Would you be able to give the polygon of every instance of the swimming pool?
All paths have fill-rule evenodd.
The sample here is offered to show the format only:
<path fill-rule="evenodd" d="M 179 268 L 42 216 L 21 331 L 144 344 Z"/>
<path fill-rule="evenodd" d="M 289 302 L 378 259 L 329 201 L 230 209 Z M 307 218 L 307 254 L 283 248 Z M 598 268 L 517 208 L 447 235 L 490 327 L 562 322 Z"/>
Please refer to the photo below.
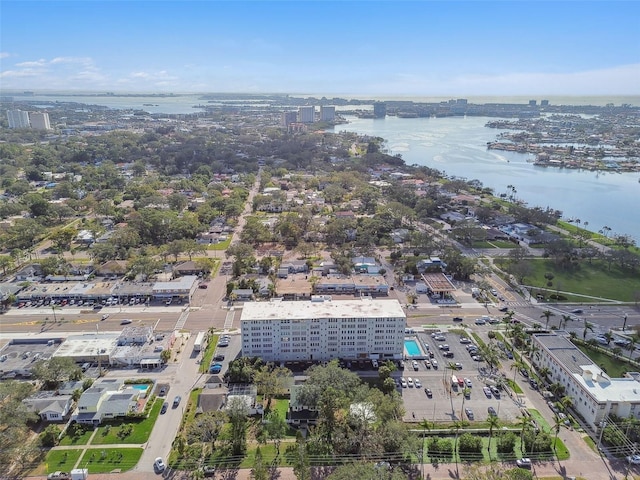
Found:
<path fill-rule="evenodd" d="M 410 339 L 405 339 L 404 343 L 405 349 L 406 352 L 408 356 L 418 356 L 422 355 L 421 349 L 420 348 L 416 340 Z"/>
<path fill-rule="evenodd" d="M 149 389 L 149 385 L 147 384 L 135 384 L 130 386 L 135 389 L 140 390 L 140 395 L 143 397 L 141 398 L 145 398 L 147 393 Z"/>

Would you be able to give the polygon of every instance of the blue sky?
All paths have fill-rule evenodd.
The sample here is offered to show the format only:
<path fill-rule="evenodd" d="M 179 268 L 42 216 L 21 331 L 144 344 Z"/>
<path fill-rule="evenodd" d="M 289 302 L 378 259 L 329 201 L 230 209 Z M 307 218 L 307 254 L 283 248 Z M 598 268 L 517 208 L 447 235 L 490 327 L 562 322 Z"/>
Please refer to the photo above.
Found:
<path fill-rule="evenodd" d="M 640 95 L 640 3 L 635 1 L 470 1 L 311 1 L 123 1 L 1 1 L 0 6 L 0 89 L 204 92 L 265 92 L 405 96 L 470 95 Z"/>

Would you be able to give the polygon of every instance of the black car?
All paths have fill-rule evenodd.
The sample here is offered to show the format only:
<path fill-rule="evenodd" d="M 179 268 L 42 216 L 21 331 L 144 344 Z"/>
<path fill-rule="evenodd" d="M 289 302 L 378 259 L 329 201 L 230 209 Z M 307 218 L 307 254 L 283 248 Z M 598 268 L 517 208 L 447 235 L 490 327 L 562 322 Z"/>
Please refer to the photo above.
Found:
<path fill-rule="evenodd" d="M 428 398 L 432 398 L 433 395 L 431 389 L 427 388 L 424 389 L 426 395 L 427 395 Z"/>
<path fill-rule="evenodd" d="M 221 354 L 218 354 L 214 356 L 213 360 L 216 361 L 221 361 L 225 360 L 225 355 Z"/>
<path fill-rule="evenodd" d="M 461 317 L 453 317 L 453 321 L 456 322 L 462 322 L 463 320 L 463 318 Z"/>
<path fill-rule="evenodd" d="M 161 413 L 162 414 L 166 413 L 167 410 L 169 406 L 168 402 L 164 402 L 161 408 L 160 414 Z"/>
<path fill-rule="evenodd" d="M 494 407 L 490 406 L 489 408 L 488 406 L 488 414 L 491 416 L 497 416 L 497 413 Z"/>
<path fill-rule="evenodd" d="M 474 420 L 474 416 L 473 411 L 469 408 L 465 408 L 465 413 L 468 419 L 472 421 Z"/>

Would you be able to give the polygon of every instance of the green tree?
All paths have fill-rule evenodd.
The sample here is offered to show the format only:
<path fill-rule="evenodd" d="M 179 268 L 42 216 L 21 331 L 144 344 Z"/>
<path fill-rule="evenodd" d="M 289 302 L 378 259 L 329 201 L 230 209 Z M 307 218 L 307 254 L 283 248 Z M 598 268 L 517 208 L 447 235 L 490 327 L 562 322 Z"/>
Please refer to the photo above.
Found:
<path fill-rule="evenodd" d="M 491 461 L 491 443 L 493 436 L 494 430 L 498 428 L 500 425 L 500 421 L 497 415 L 489 415 L 487 419 L 487 423 L 489 428 L 489 437 L 488 448 L 489 458 Z"/>
<path fill-rule="evenodd" d="M 55 425 L 48 425 L 39 436 L 41 445 L 44 447 L 50 448 L 56 446 L 58 443 L 58 438 L 60 434 L 60 429 Z"/>
<path fill-rule="evenodd" d="M 281 441 L 287 433 L 288 427 L 285 419 L 281 417 L 278 411 L 270 411 L 265 417 L 265 428 L 269 438 L 274 441 L 274 444 L 276 448 L 277 455 L 280 455 L 280 447 Z"/>
<path fill-rule="evenodd" d="M 246 450 L 246 431 L 248 422 L 247 411 L 247 407 L 244 401 L 240 398 L 234 397 L 229 402 L 227 410 L 227 413 L 230 425 L 230 445 L 232 455 L 243 455 Z"/>
<path fill-rule="evenodd" d="M 296 443 L 287 449 L 290 462 L 293 466 L 293 470 L 295 475 L 298 480 L 311 480 L 312 476 L 310 465 L 310 461 L 305 439 L 299 430 L 296 435 Z"/>
<path fill-rule="evenodd" d="M 47 360 L 40 360 L 35 363 L 33 367 L 33 373 L 34 377 L 43 382 L 48 389 L 56 389 L 62 382 L 75 379 L 79 380 L 82 375 L 80 368 L 76 365 L 70 357 L 53 357 Z"/>
<path fill-rule="evenodd" d="M 551 317 L 556 315 L 551 311 L 547 309 L 548 310 L 543 311 L 541 316 L 539 317 L 542 318 L 544 317 L 546 320 L 545 325 L 545 329 L 548 329 L 548 326 L 550 318 Z"/>
<path fill-rule="evenodd" d="M 584 321 L 583 334 L 583 340 L 586 340 L 586 336 L 589 331 L 592 332 L 594 331 L 594 325 L 590 322 L 587 321 L 585 317 Z"/>
<path fill-rule="evenodd" d="M 250 475 L 253 480 L 268 480 L 269 476 L 269 471 L 263 460 L 261 451 L 259 446 L 258 448 L 257 446 L 255 454 L 253 467 L 251 470 Z"/>

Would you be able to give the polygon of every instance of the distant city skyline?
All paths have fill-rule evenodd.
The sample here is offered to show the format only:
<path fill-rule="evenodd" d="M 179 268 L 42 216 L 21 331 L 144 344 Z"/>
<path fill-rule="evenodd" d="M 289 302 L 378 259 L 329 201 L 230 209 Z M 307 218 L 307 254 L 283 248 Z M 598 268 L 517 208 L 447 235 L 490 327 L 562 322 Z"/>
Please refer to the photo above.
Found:
<path fill-rule="evenodd" d="M 129 92 L 171 92 L 320 93 L 328 95 L 387 96 L 533 96 L 576 95 L 620 96 L 640 94 L 640 2 L 570 1 L 565 2 L 525 1 L 469 2 L 403 1 L 255 1 L 243 2 L 221 1 L 2 1 L 0 21 L 0 90 L 69 90 Z"/>

